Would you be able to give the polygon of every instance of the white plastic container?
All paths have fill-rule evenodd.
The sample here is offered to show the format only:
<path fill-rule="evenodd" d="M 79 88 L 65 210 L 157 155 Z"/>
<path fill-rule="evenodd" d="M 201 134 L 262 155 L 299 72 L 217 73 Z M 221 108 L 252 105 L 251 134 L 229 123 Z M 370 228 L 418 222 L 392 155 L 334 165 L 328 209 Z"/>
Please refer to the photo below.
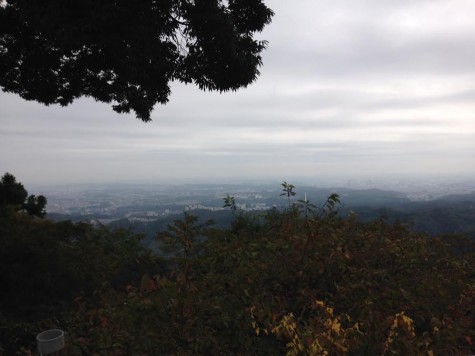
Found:
<path fill-rule="evenodd" d="M 40 333 L 36 336 L 37 342 L 38 352 L 42 355 L 47 355 L 55 353 L 60 351 L 65 347 L 64 338 L 64 332 L 59 329 L 50 329 L 52 330 L 47 330 Z"/>

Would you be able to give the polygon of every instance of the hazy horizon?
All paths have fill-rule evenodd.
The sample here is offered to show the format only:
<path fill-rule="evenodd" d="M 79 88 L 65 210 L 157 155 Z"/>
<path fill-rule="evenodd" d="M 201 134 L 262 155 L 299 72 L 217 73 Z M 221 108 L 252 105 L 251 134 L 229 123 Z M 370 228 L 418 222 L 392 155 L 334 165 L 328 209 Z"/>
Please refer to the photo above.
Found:
<path fill-rule="evenodd" d="M 184 186 L 190 186 L 223 187 L 227 186 L 234 187 L 263 188 L 263 187 L 281 190 L 281 183 L 285 181 L 295 186 L 298 191 L 305 187 L 326 188 L 372 189 L 390 190 L 402 192 L 412 192 L 420 190 L 430 190 L 437 191 L 441 185 L 450 187 L 456 192 L 475 192 L 475 177 L 411 177 L 405 176 L 393 177 L 336 177 L 314 178 L 306 177 L 294 177 L 290 179 L 255 178 L 237 179 L 205 180 L 185 181 L 176 180 L 172 181 L 146 180 L 103 181 L 89 182 L 45 183 L 23 181 L 17 177 L 18 181 L 22 183 L 31 194 L 41 194 L 45 192 L 96 189 L 103 190 L 121 188 L 128 189 L 162 187 L 170 188 Z"/>

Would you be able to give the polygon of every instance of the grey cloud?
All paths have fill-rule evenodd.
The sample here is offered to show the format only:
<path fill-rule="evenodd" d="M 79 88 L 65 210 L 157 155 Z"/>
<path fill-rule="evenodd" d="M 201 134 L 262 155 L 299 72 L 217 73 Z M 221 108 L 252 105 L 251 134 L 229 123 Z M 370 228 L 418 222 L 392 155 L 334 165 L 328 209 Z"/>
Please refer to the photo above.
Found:
<path fill-rule="evenodd" d="M 361 1 L 324 1 L 314 5 L 309 1 L 303 1 L 293 9 L 281 9 L 282 4 L 276 4 L 276 14 L 275 26 L 268 29 L 270 45 L 265 57 L 267 68 L 282 74 L 297 75 L 309 75 L 313 77 L 327 78 L 402 73 L 454 73 L 473 72 L 473 61 L 475 57 L 475 49 L 470 44 L 475 34 L 475 27 L 468 14 L 475 12 L 475 7 L 473 3 L 461 1 L 449 3 L 442 1 Z M 301 16 L 301 21 L 295 22 L 294 16 Z M 290 26 L 294 27 L 294 31 L 288 31 Z"/>

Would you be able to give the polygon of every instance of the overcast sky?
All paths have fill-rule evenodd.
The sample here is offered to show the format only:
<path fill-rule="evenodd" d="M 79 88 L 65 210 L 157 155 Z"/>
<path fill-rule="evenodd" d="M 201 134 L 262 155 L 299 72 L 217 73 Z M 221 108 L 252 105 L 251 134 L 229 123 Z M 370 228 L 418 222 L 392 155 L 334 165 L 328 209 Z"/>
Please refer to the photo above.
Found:
<path fill-rule="evenodd" d="M 318 180 L 328 176 L 371 178 L 385 176 L 475 176 L 475 0 L 300 0 L 296 1 L 270 0 L 266 3 L 276 12 L 273 21 L 259 37 L 270 41 L 264 54 L 260 77 L 253 85 L 234 93 L 219 94 L 199 91 L 196 87 L 173 84 L 169 105 L 156 107 L 150 123 L 143 123 L 131 115 L 118 115 L 107 105 L 84 98 L 65 108 L 55 106 L 45 107 L 34 102 L 27 102 L 14 95 L 0 93 L 0 173 L 11 172 L 25 184 L 129 181 L 186 182 L 209 181 L 237 182 L 255 178 L 281 181 L 301 177 Z"/>

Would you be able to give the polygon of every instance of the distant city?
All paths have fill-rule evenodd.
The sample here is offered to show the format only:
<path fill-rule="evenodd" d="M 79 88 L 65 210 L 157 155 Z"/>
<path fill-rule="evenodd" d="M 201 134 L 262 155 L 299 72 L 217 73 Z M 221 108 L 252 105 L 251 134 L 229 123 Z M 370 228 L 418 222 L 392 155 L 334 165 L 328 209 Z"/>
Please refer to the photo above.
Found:
<path fill-rule="evenodd" d="M 223 198 L 228 194 L 234 196 L 239 209 L 249 211 L 266 210 L 275 206 L 285 206 L 287 201 L 281 194 L 283 189 L 277 181 L 275 184 L 183 184 L 179 185 L 151 184 L 109 184 L 49 186 L 32 187 L 31 193 L 46 195 L 48 201 L 47 210 L 49 214 L 95 217 L 105 223 L 124 218 L 134 221 L 151 221 L 164 216 L 181 214 L 186 211 L 201 210 L 218 211 L 223 210 Z M 362 205 L 371 206 L 392 206 L 396 202 L 418 202 L 431 201 L 445 196 L 469 194 L 475 192 L 475 180 L 446 181 L 440 180 L 396 180 L 350 179 L 336 182 L 334 186 L 326 185 L 312 185 L 295 182 L 295 202 L 306 194 L 313 203 L 317 204 L 324 199 L 326 195 L 335 192 L 339 193 L 346 207 Z M 387 192 L 383 198 L 380 191 L 375 197 L 375 189 Z"/>

